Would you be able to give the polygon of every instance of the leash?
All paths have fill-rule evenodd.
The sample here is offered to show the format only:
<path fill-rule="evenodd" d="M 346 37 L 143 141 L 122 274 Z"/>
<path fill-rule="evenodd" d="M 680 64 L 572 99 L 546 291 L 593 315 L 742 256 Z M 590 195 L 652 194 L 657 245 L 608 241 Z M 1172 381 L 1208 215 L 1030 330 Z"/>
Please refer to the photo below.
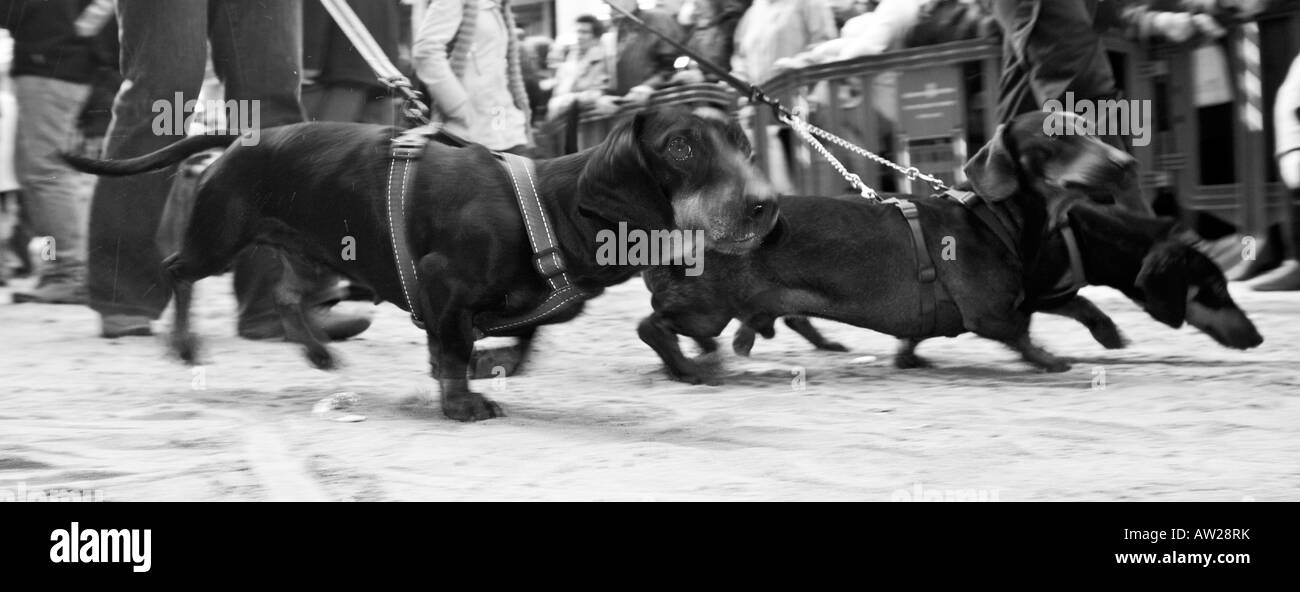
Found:
<path fill-rule="evenodd" d="M 740 80 L 728 70 L 719 66 L 670 36 L 654 28 L 628 10 L 608 0 L 604 0 L 610 9 L 669 44 L 707 70 L 755 104 L 766 104 L 772 109 L 775 119 L 789 126 L 835 168 L 848 183 L 864 197 L 881 202 L 879 195 L 862 181 L 859 176 L 849 171 L 817 138 L 820 138 L 902 173 L 911 181 L 921 180 L 929 183 L 936 192 L 950 189 L 941 179 L 924 173 L 915 167 L 906 168 L 830 132 L 809 123 L 782 106 L 779 100 L 769 96 L 757 85 Z"/>
<path fill-rule="evenodd" d="M 362 23 L 359 18 L 345 0 L 320 0 L 323 6 L 377 77 L 380 82 L 403 98 L 403 113 L 408 119 L 421 125 L 430 125 L 429 107 L 423 100 L 423 95 L 414 89 L 410 80 L 398 70 Z"/>

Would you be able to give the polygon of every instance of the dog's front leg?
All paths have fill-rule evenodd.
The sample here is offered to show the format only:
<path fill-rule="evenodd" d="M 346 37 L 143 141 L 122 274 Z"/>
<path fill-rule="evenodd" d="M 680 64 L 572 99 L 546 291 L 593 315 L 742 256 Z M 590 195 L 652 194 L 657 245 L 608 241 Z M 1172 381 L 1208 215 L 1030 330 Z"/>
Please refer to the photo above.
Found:
<path fill-rule="evenodd" d="M 335 368 L 335 360 L 333 355 L 325 345 L 330 339 L 323 329 L 308 319 L 308 304 L 305 298 L 308 289 L 304 277 L 304 270 L 299 269 L 297 265 L 311 265 L 304 261 L 300 262 L 280 250 L 279 254 L 282 264 L 282 277 L 275 289 L 275 303 L 284 327 L 287 340 L 301 344 L 309 361 L 319 369 L 330 370 Z"/>
<path fill-rule="evenodd" d="M 848 348 L 840 343 L 828 340 L 811 322 L 808 317 L 797 315 L 784 317 L 783 322 L 790 328 L 803 337 L 818 350 L 841 352 L 847 352 Z"/>
<path fill-rule="evenodd" d="M 657 353 L 674 379 L 692 384 L 718 384 L 715 379 L 709 379 L 699 364 L 687 358 L 680 349 L 678 334 L 670 320 L 660 313 L 657 312 L 642 320 L 638 327 L 638 336 Z"/>
<path fill-rule="evenodd" d="M 916 349 L 922 340 L 918 338 L 903 338 L 898 341 L 898 346 L 894 362 L 895 367 L 902 369 L 929 368 L 933 366 L 929 361 L 921 357 L 916 354 Z"/>
<path fill-rule="evenodd" d="M 441 409 L 446 417 L 460 421 L 480 421 L 505 415 L 500 405 L 469 389 L 468 371 L 474 343 L 472 319 L 472 312 L 456 299 L 447 299 L 438 303 L 436 298 L 426 301 L 425 313 L 426 329 L 432 374 L 439 384 L 441 393 Z"/>
<path fill-rule="evenodd" d="M 1059 307 L 1041 311 L 1050 314 L 1068 317 L 1078 321 L 1088 329 L 1096 341 L 1108 349 L 1121 349 L 1127 346 L 1129 341 L 1117 327 L 1111 318 L 1098 308 L 1090 300 L 1076 294 L 1071 300 Z"/>

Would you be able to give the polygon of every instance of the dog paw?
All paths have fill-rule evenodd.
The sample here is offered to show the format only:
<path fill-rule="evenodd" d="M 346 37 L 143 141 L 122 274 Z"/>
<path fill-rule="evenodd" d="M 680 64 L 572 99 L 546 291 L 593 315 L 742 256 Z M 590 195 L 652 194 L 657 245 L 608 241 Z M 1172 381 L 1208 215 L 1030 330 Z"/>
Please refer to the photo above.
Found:
<path fill-rule="evenodd" d="M 1112 326 L 1107 328 L 1100 329 L 1094 333 L 1094 337 L 1098 343 L 1107 349 L 1125 349 L 1130 343 L 1129 339 L 1124 336 L 1118 329 Z"/>
<path fill-rule="evenodd" d="M 849 348 L 838 342 L 827 341 L 815 346 L 818 350 L 837 352 L 848 352 Z"/>
<path fill-rule="evenodd" d="M 1038 365 L 1043 372 L 1050 373 L 1061 373 L 1069 371 L 1072 367 L 1069 363 L 1062 360 L 1051 360 Z"/>
<path fill-rule="evenodd" d="M 743 330 L 737 332 L 732 342 L 733 351 L 738 355 L 744 357 L 749 357 L 755 342 L 756 335 L 753 331 Z"/>
<path fill-rule="evenodd" d="M 441 403 L 442 411 L 447 418 L 464 422 L 480 421 L 505 416 L 501 406 L 480 394 L 472 392 L 468 392 L 453 398 L 443 397 Z"/>
<path fill-rule="evenodd" d="M 926 359 L 914 354 L 900 354 L 895 357 L 894 364 L 896 368 L 903 369 L 909 369 L 932 368 L 933 364 Z"/>
<path fill-rule="evenodd" d="M 171 336 L 171 347 L 172 351 L 180 360 L 189 365 L 195 365 L 199 364 L 198 354 L 199 346 L 199 341 L 197 336 L 193 333 L 186 333 L 181 334 L 173 333 Z"/>
<path fill-rule="evenodd" d="M 310 347 L 305 349 L 305 354 L 310 363 L 315 367 L 322 370 L 332 370 L 337 367 L 337 363 L 334 357 L 329 350 L 323 347 Z"/>

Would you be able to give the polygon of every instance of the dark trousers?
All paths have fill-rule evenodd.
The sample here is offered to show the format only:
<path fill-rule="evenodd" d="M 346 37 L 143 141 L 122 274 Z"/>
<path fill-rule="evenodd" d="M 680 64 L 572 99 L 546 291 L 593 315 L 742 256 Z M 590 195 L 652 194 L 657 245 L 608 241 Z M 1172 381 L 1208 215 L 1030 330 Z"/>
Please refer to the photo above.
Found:
<path fill-rule="evenodd" d="M 304 120 L 299 98 L 301 58 L 301 0 L 118 0 L 123 84 L 113 104 L 113 117 L 105 142 L 104 157 L 115 159 L 141 155 L 164 147 L 184 137 L 185 129 L 166 129 L 156 125 L 160 101 L 174 105 L 177 92 L 185 101 L 196 99 L 204 77 L 209 39 L 216 73 L 225 83 L 227 101 L 259 101 L 261 127 L 272 127 Z M 176 170 L 172 169 L 122 178 L 101 177 L 92 199 L 89 228 L 88 281 L 91 307 L 102 314 L 120 314 L 158 318 L 170 299 L 170 288 L 154 238 Z M 241 323 L 251 318 L 274 318 L 273 285 L 280 276 L 279 257 L 268 248 L 246 250 L 234 264 Z M 196 219 L 195 224 L 214 223 Z"/>

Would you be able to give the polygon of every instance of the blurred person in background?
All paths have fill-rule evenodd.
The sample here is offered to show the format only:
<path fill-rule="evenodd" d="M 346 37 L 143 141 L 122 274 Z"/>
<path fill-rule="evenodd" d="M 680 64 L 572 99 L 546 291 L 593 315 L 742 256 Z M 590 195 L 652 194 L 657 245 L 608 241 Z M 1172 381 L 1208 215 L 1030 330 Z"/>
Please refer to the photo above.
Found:
<path fill-rule="evenodd" d="M 117 0 L 123 83 L 114 102 L 112 119 L 104 147 L 104 158 L 129 158 L 158 150 L 184 137 L 186 129 L 156 129 L 159 105 L 198 97 L 211 47 L 213 70 L 224 84 L 225 99 L 245 110 L 256 110 L 256 120 L 263 128 L 295 123 L 305 119 L 301 105 L 302 2 L 298 0 Z M 90 208 L 89 305 L 101 315 L 101 336 L 109 338 L 151 335 L 151 320 L 158 318 L 170 300 L 170 279 L 162 268 L 156 237 L 177 167 L 128 177 L 99 179 Z M 277 249 L 256 245 L 243 251 L 234 264 L 234 287 L 239 306 L 238 335 L 251 339 L 283 339 L 286 333 L 275 306 L 274 289 L 283 274 L 284 257 Z M 338 281 L 332 274 L 309 288 L 307 299 L 314 307 L 309 319 L 335 341 L 358 334 L 370 325 L 369 317 L 337 314 L 330 308 L 338 299 Z M 242 120 L 253 121 L 252 112 L 228 122 L 233 142 Z"/>
<path fill-rule="evenodd" d="M 690 31 L 687 46 L 706 59 L 723 68 L 729 68 L 734 49 L 736 27 L 754 0 L 687 0 L 683 5 L 678 17 L 679 23 Z M 712 80 L 717 78 L 716 74 L 705 71 L 705 76 Z"/>
<path fill-rule="evenodd" d="M 609 86 L 610 68 L 601 38 L 604 34 L 604 28 L 599 20 L 591 15 L 581 15 L 576 20 L 577 43 L 568 50 L 556 73 L 553 95 L 549 102 L 547 113 L 548 119 L 556 119 L 567 116 L 575 106 L 578 111 L 591 109 Z"/>
<path fill-rule="evenodd" d="M 1284 200 L 1284 218 L 1281 222 L 1285 258 L 1278 268 L 1252 279 L 1248 285 L 1255 291 L 1287 291 L 1300 290 L 1300 234 L 1298 230 L 1297 201 L 1300 197 L 1300 55 L 1292 61 L 1287 74 L 1277 93 L 1274 108 L 1275 146 L 1280 177 L 1287 190 Z"/>
<path fill-rule="evenodd" d="M 314 121 L 360 122 L 397 126 L 399 104 L 334 21 L 318 0 L 309 0 L 303 6 L 303 77 L 302 102 L 308 118 Z M 401 38 L 401 8 L 398 0 L 347 0 L 349 5 L 390 61 L 399 64 L 399 45 Z"/>
<path fill-rule="evenodd" d="M 1169 0 L 1149 4 L 1126 0 L 991 0 L 992 13 L 1002 29 L 1004 38 L 1003 63 L 997 119 L 1005 123 L 1020 114 L 1040 109 L 1050 100 L 1065 101 L 1068 92 L 1077 100 L 1114 100 L 1122 98 L 1100 36 L 1109 29 L 1118 29 L 1131 39 L 1143 40 L 1160 39 L 1175 43 L 1222 37 L 1226 31 L 1210 13 L 1222 4 L 1238 4 L 1229 0 Z M 1136 212 L 1152 214 L 1152 207 L 1144 199 L 1135 178 L 1113 198 L 1119 205 Z M 1097 134 L 1100 139 L 1129 152 L 1129 138 L 1114 134 Z"/>
<path fill-rule="evenodd" d="M 432 108 L 443 126 L 442 131 L 463 140 L 480 144 L 490 149 L 528 155 L 533 149 L 530 126 L 531 111 L 523 78 L 519 43 L 514 18 L 507 0 L 431 0 L 412 46 L 415 72 L 428 89 Z"/>
<path fill-rule="evenodd" d="M 779 60 L 797 55 L 812 46 L 836 38 L 838 34 L 833 13 L 827 0 L 754 0 L 752 5 L 740 20 L 735 31 L 734 52 L 731 59 L 732 74 L 743 81 L 761 85 L 778 72 L 776 65 Z M 789 194 L 795 192 L 790 172 L 794 143 L 790 129 L 784 125 L 772 124 L 762 131 L 754 129 L 754 105 L 745 105 L 738 116 L 752 143 L 758 133 L 766 134 L 769 150 L 767 168 L 772 182 L 778 193 Z M 773 97 L 788 106 L 792 105 L 792 96 Z"/>
<path fill-rule="evenodd" d="M 644 105 L 654 91 L 668 84 L 676 72 L 675 63 L 681 53 L 669 43 L 627 19 L 621 12 L 611 10 L 611 30 L 602 39 L 608 59 L 610 83 L 605 95 L 597 100 L 596 111 L 604 113 L 614 112 L 622 105 Z M 610 4 L 619 7 L 645 22 L 648 26 L 679 42 L 686 41 L 686 31 L 678 24 L 675 14 L 657 8 L 645 9 L 639 7 L 637 0 L 609 0 Z"/>
<path fill-rule="evenodd" d="M 111 37 L 116 31 L 106 26 L 112 17 L 112 2 L 84 0 L 0 0 L 0 26 L 11 31 L 15 41 L 12 77 L 14 95 L 17 101 L 16 168 L 22 189 L 21 196 L 22 219 L 31 235 L 46 238 L 38 282 L 32 291 L 13 294 L 14 303 L 86 304 L 86 234 L 89 200 L 96 178 L 74 171 L 58 157 L 58 153 L 74 149 L 79 142 L 78 119 L 90 95 L 92 81 L 100 66 L 114 61 L 101 37 Z"/>
<path fill-rule="evenodd" d="M 544 83 L 554 80 L 555 72 L 550 66 L 550 55 L 555 42 L 549 37 L 539 35 L 527 36 L 523 30 L 519 28 L 518 33 L 520 46 L 522 75 L 529 104 L 532 109 L 531 118 L 533 122 L 541 121 L 547 117 L 547 107 L 550 99 L 553 95 L 553 86 Z"/>

